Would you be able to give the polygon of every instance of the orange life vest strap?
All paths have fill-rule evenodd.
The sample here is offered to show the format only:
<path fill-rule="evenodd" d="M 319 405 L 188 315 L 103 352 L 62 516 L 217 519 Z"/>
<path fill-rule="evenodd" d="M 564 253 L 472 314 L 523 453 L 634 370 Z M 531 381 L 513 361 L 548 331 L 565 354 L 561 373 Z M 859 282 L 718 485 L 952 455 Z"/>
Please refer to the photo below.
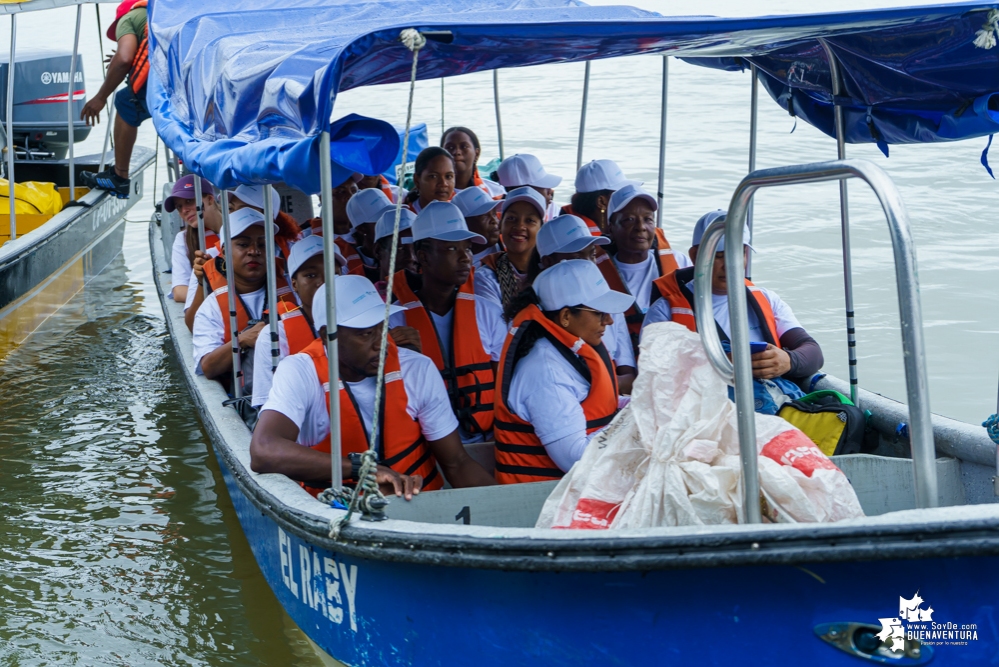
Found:
<path fill-rule="evenodd" d="M 278 301 L 278 308 L 279 316 L 284 328 L 290 354 L 296 354 L 302 351 L 317 338 L 304 312 L 300 307 L 285 301 Z"/>

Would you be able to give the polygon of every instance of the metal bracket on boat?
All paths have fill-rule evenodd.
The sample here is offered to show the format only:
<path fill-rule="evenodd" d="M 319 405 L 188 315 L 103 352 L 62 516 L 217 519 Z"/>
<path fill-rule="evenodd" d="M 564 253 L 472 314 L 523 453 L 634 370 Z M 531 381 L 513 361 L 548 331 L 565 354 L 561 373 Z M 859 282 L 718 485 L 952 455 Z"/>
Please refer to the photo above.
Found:
<path fill-rule="evenodd" d="M 913 666 L 928 664 L 933 658 L 933 647 L 924 646 L 917 640 L 902 639 L 902 650 L 891 650 L 895 642 L 890 636 L 883 641 L 878 635 L 884 631 L 875 625 L 860 623 L 841 622 L 820 624 L 814 627 L 815 634 L 822 640 L 851 655 L 880 664 Z"/>

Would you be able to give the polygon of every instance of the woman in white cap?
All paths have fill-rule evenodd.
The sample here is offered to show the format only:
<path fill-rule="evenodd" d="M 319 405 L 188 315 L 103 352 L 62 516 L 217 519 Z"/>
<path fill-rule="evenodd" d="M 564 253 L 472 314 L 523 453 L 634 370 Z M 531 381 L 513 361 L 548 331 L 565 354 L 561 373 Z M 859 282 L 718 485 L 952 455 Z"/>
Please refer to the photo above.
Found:
<path fill-rule="evenodd" d="M 353 238 L 353 247 L 357 252 L 363 264 L 363 272 L 371 281 L 378 280 L 378 267 L 375 248 L 375 226 L 384 211 L 395 209 L 392 204 L 380 189 L 365 189 L 357 192 L 347 203 L 346 211 L 351 223 L 351 234 Z M 350 269 L 352 273 L 361 274 L 355 269 Z"/>
<path fill-rule="evenodd" d="M 492 430 L 495 370 L 506 334 L 506 327 L 500 306 L 473 293 L 470 245 L 484 239 L 469 231 L 457 206 L 448 202 L 431 202 L 415 219 L 412 229 L 415 253 L 420 270 L 419 274 L 400 271 L 394 276 L 393 293 L 397 302 L 406 309 L 390 320 L 393 325 L 414 327 L 419 333 L 422 352 L 432 360 L 445 381 L 453 410 L 460 423 L 462 442 L 487 441 Z"/>
<path fill-rule="evenodd" d="M 750 340 L 756 343 L 766 343 L 766 348 L 752 355 L 757 412 L 775 414 L 780 406 L 773 399 L 774 390 L 793 400 L 804 395 L 797 384 L 821 370 L 824 360 L 820 346 L 799 323 L 789 306 L 773 291 L 756 286 L 745 278 Z M 694 267 L 690 266 L 653 281 L 652 303 L 645 317 L 643 327 L 657 322 L 674 321 L 696 332 L 694 285 Z M 730 327 L 723 234 L 718 243 L 712 270 L 712 297 L 714 318 L 723 340 L 729 340 Z M 725 211 L 717 210 L 702 216 L 695 225 L 690 252 L 691 259 L 696 260 L 705 230 L 714 221 L 725 218 Z M 746 258 L 753 247 L 749 245 L 750 233 L 747 223 L 743 232 Z"/>
<path fill-rule="evenodd" d="M 245 394 L 252 394 L 252 352 L 258 336 L 265 326 L 264 315 L 266 308 L 266 259 L 263 215 L 252 209 L 247 208 L 230 215 L 231 252 L 235 291 L 235 308 L 237 316 L 237 336 L 241 352 Z M 210 379 L 218 379 L 227 385 L 232 372 L 232 352 L 229 308 L 230 298 L 223 255 L 204 264 L 204 270 L 212 290 L 195 315 L 192 334 L 193 356 L 196 372 Z M 278 284 L 285 287 L 283 278 L 279 276 Z M 292 300 L 289 287 L 287 298 Z"/>
<path fill-rule="evenodd" d="M 264 213 L 264 190 L 269 191 L 274 221 L 279 228 L 275 236 L 275 242 L 283 260 L 287 260 L 290 256 L 291 246 L 301 238 L 302 230 L 294 218 L 280 210 L 280 197 L 276 189 L 269 185 L 240 185 L 229 194 L 228 199 L 230 213 L 245 207 L 249 207 L 261 213 Z"/>
<path fill-rule="evenodd" d="M 485 257 L 475 274 L 475 293 L 499 304 L 505 309 L 525 285 L 529 284 L 540 269 L 540 260 L 537 254 L 536 243 L 537 234 L 544 223 L 546 207 L 544 197 L 533 188 L 523 187 L 509 193 L 502 203 L 500 228 L 505 250 Z"/>
<path fill-rule="evenodd" d="M 487 192 L 480 188 L 468 188 L 457 193 L 452 201 L 460 210 L 470 231 L 481 236 L 486 240 L 483 244 L 473 243 L 471 247 L 473 267 L 478 268 L 486 256 L 502 251 L 504 247 L 500 243 L 500 231 L 499 210 L 502 205 L 502 199 L 493 199 Z"/>
<path fill-rule="evenodd" d="M 577 216 L 569 215 L 561 215 L 543 225 L 537 236 L 537 249 L 540 256 L 542 269 L 547 269 L 563 261 L 582 259 L 596 263 L 597 249 L 610 243 L 608 238 L 590 234 L 587 224 Z M 611 313 L 615 322 L 606 329 L 603 341 L 610 357 L 615 361 L 619 390 L 622 395 L 629 395 L 637 372 L 635 358 L 623 313 Z M 505 312 L 505 318 L 511 322 L 519 310 Z M 606 255 L 601 256 L 607 261 Z"/>
<path fill-rule="evenodd" d="M 508 193 L 519 188 L 528 187 L 532 188 L 544 197 L 545 203 L 545 213 L 544 220 L 548 220 L 559 214 L 559 207 L 553 203 L 554 189 L 563 181 L 560 176 L 548 174 L 537 157 L 530 154 L 516 154 L 502 161 L 497 170 L 497 175 L 501 184 Z"/>
<path fill-rule="evenodd" d="M 472 188 L 478 188 L 491 198 L 501 199 L 505 193 L 504 186 L 494 181 L 481 178 L 477 168 L 477 162 L 481 155 L 481 146 L 477 135 L 471 130 L 465 127 L 457 126 L 448 129 L 443 133 L 440 145 L 451 154 L 454 159 L 455 173 L 455 191 L 459 192 Z"/>
<path fill-rule="evenodd" d="M 619 400 L 615 369 L 603 343 L 604 330 L 614 322 L 610 313 L 625 311 L 634 300 L 632 296 L 611 290 L 592 261 L 569 259 L 542 272 L 522 297 L 527 303 L 514 319 L 504 347 L 495 397 L 496 478 L 499 483 L 518 483 L 559 479 L 579 460 L 593 435 L 611 422 L 618 410 Z"/>
<path fill-rule="evenodd" d="M 443 488 L 438 466 L 453 487 L 488 485 L 494 482 L 487 472 L 468 455 L 461 443 L 456 420 L 440 375 L 427 357 L 396 346 L 390 339 L 386 356 L 384 391 L 376 448 L 381 461 L 375 476 L 385 492 L 410 499 L 415 492 Z M 302 483 L 313 496 L 329 485 L 331 461 L 328 380 L 326 345 L 326 284 L 313 297 L 313 316 L 320 337 L 301 353 L 287 357 L 278 366 L 267 402 L 263 406 L 250 446 L 251 468 L 257 473 L 280 473 Z M 343 480 L 357 481 L 361 453 L 370 447 L 381 339 L 381 328 L 386 306 L 368 279 L 350 275 L 335 279 L 337 309 L 336 313 L 340 387 L 339 393 Z"/>
<path fill-rule="evenodd" d="M 649 309 L 652 281 L 675 270 L 692 264 L 684 253 L 672 250 L 662 229 L 656 226 L 657 203 L 654 197 L 635 185 L 626 185 L 615 192 L 609 200 L 608 217 L 608 235 L 614 244 L 610 248 L 612 261 L 604 261 L 597 263 L 608 283 L 613 289 L 631 294 L 635 297 L 635 302 L 625 314 L 626 325 L 632 340 L 633 350 L 637 358 L 639 335 L 645 312 Z"/>
<path fill-rule="evenodd" d="M 195 257 L 200 253 L 198 233 L 198 220 L 196 204 L 194 200 L 194 183 L 195 175 L 189 174 L 180 178 L 174 183 L 170 196 L 163 201 L 163 208 L 168 213 L 176 211 L 185 226 L 175 237 L 172 248 L 171 260 L 172 296 L 176 302 L 186 303 Z M 211 183 L 203 178 L 201 182 L 205 227 L 206 248 L 218 249 L 220 241 L 216 232 L 221 229 L 222 222 L 221 213 Z"/>
<path fill-rule="evenodd" d="M 454 159 L 448 151 L 443 148 L 430 146 L 419 153 L 415 162 L 413 178 L 414 188 L 407 197 L 405 203 L 417 214 L 432 201 L 450 201 L 454 195 L 455 189 L 455 164 Z"/>
<path fill-rule="evenodd" d="M 571 204 L 562 207 L 561 213 L 575 215 L 583 220 L 587 225 L 591 234 L 600 235 L 607 231 L 607 211 L 612 194 L 626 185 L 641 186 L 640 182 L 626 179 L 621 169 L 614 161 L 607 159 L 593 160 L 580 168 L 575 176 L 575 193 L 572 197 Z"/>

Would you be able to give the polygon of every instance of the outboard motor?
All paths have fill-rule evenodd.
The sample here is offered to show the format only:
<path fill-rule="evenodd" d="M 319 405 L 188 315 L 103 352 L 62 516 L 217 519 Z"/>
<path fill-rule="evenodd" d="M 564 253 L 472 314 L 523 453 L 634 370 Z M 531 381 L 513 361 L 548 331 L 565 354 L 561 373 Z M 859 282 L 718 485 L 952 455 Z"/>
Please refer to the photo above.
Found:
<path fill-rule="evenodd" d="M 13 144 L 16 148 L 16 159 L 64 159 L 68 153 L 67 100 L 71 52 L 31 49 L 24 49 L 16 55 L 14 90 Z M 91 128 L 79 118 L 86 99 L 85 80 L 82 57 L 78 57 L 73 92 L 74 143 L 88 138 Z M 7 87 L 9 62 L 0 57 L 0 121 L 4 124 L 0 132 L 6 131 Z"/>

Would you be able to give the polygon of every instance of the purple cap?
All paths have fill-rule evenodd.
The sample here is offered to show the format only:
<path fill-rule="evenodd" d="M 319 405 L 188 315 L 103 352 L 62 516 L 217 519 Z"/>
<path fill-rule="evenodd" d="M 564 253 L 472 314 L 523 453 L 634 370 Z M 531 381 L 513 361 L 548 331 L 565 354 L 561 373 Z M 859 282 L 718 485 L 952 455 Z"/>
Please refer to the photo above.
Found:
<path fill-rule="evenodd" d="M 169 197 L 167 197 L 163 203 L 164 210 L 169 213 L 176 209 L 174 198 L 194 200 L 195 196 L 195 180 L 196 176 L 193 174 L 189 174 L 182 177 L 176 181 Z M 202 177 L 201 182 L 202 196 L 207 195 L 215 195 L 215 190 L 211 183 Z"/>

